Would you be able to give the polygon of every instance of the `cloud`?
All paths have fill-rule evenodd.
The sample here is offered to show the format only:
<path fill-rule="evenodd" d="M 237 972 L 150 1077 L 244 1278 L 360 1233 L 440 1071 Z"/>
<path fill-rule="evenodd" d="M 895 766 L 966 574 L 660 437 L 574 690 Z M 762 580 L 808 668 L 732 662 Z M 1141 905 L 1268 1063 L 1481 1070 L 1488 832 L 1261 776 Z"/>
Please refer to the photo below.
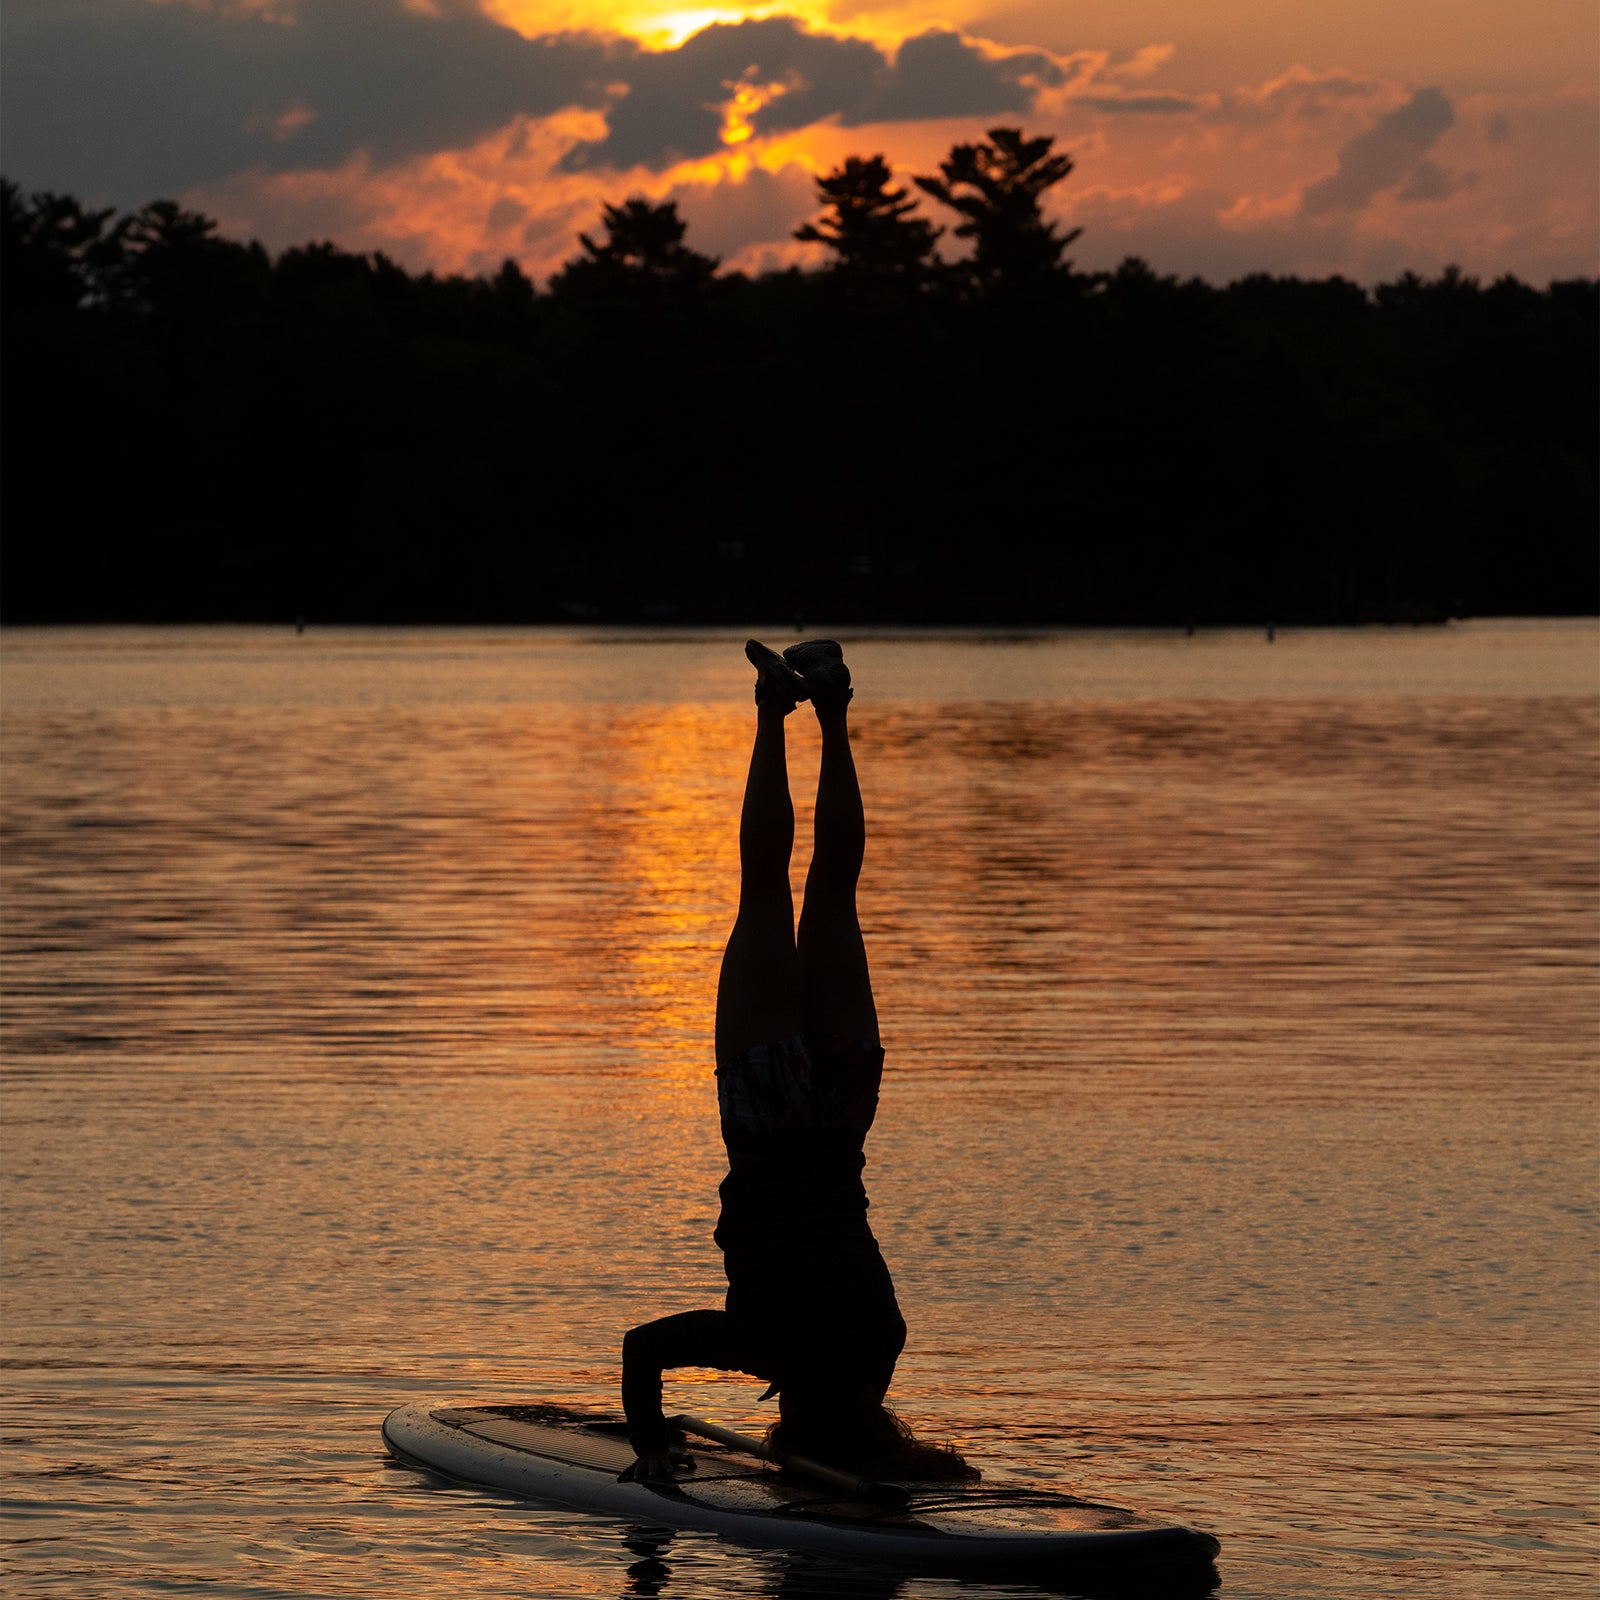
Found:
<path fill-rule="evenodd" d="M 338 169 L 359 153 L 381 168 L 433 151 L 470 146 L 517 117 L 540 117 L 571 108 L 605 111 L 606 133 L 567 152 L 563 170 L 668 168 L 679 160 L 713 155 L 738 139 L 796 130 L 830 120 L 846 126 L 937 118 L 1025 115 L 1039 90 L 1062 83 L 1064 69 L 1047 51 L 1003 51 L 939 28 L 905 40 L 892 55 L 867 40 L 814 32 L 784 16 L 706 27 L 675 48 L 650 51 L 631 40 L 576 33 L 527 37 L 460 0 L 318 0 L 297 10 L 124 0 L 8 0 L 0 88 L 8 172 L 29 188 L 56 188 L 130 205 L 256 169 L 271 172 Z"/>
<path fill-rule="evenodd" d="M 1142 47 L 1128 60 L 1107 70 L 1107 76 L 1137 79 L 1154 75 L 1176 55 L 1176 45 L 1172 43 L 1160 43 Z"/>
<path fill-rule="evenodd" d="M 710 25 L 673 50 L 640 53 L 613 75 L 620 93 L 609 106 L 607 137 L 570 152 L 564 169 L 645 167 L 659 171 L 679 161 L 707 157 L 741 138 L 790 132 L 830 120 L 844 126 L 966 117 L 1021 115 L 1031 110 L 1039 89 L 1059 86 L 1067 76 L 1059 62 L 1047 52 L 990 50 L 949 30 L 932 30 L 905 41 L 891 59 L 866 40 L 811 32 L 792 17 Z"/>
<path fill-rule="evenodd" d="M 965 116 L 989 116 L 1030 110 L 1040 89 L 1060 87 L 1068 77 L 1063 64 L 1048 52 L 987 50 L 953 32 L 932 30 L 905 41 L 898 49 L 892 70 L 885 78 L 879 95 L 847 120 L 847 125 L 881 121 L 937 119 Z"/>
<path fill-rule="evenodd" d="M 492 202 L 486 216 L 486 225 L 491 232 L 498 232 L 503 229 L 516 228 L 526 224 L 528 217 L 527 207 L 517 199 L 507 196 Z"/>
<path fill-rule="evenodd" d="M 297 14 L 149 3 L 145 0 L 8 0 L 0 92 L 8 173 L 26 186 L 65 189 L 130 205 L 259 166 L 270 171 L 337 167 L 361 151 L 380 164 L 471 142 L 521 114 L 544 115 L 570 105 L 599 106 L 615 63 L 634 49 L 624 43 L 571 34 L 530 42 L 458 0 L 436 0 L 430 13 L 390 0 L 340 0 L 307 6 Z"/>
<path fill-rule="evenodd" d="M 1129 253 L 1141 255 L 1161 270 L 1222 281 L 1261 270 L 1318 277 L 1337 272 L 1362 283 L 1382 281 L 1408 269 L 1431 275 L 1453 261 L 1487 280 L 1510 270 L 1531 283 L 1595 273 L 1596 187 L 1592 180 L 1598 106 L 1591 92 L 1469 96 L 1448 107 L 1452 121 L 1424 153 L 1414 139 L 1390 168 L 1394 180 L 1361 206 L 1309 211 L 1303 203 L 1306 188 L 1337 170 L 1342 152 L 1418 96 L 1397 84 L 1296 70 L 1257 90 L 1240 90 L 1192 119 L 1097 117 L 1100 145 L 1091 158 L 1086 141 L 1072 140 L 1079 174 L 1055 193 L 1051 208 L 1064 224 L 1086 228 L 1072 255 L 1082 270 L 1108 270 Z M 1496 115 L 1515 121 L 1516 146 L 1495 145 L 1488 127 Z M 1269 125 L 1234 113 L 1267 101 L 1277 104 L 1278 116 Z"/>
<path fill-rule="evenodd" d="M 741 83 L 750 91 L 747 115 L 750 127 L 770 132 L 804 126 L 869 98 L 884 61 L 878 49 L 865 41 L 809 33 L 788 17 L 709 26 L 673 50 L 642 52 L 615 75 L 619 93 L 607 111 L 608 132 L 604 138 L 576 147 L 562 164 L 569 172 L 591 167 L 663 169 L 679 161 L 713 154 L 724 146 L 725 106 L 733 101 Z"/>
<path fill-rule="evenodd" d="M 1392 103 L 1393 89 L 1377 80 L 1362 77 L 1341 69 L 1316 71 L 1298 63 L 1260 85 L 1247 85 L 1216 96 L 1204 110 L 1208 122 L 1240 129 L 1262 129 L 1281 133 L 1307 130 L 1347 117 L 1366 103 Z"/>
<path fill-rule="evenodd" d="M 1424 88 L 1415 92 L 1407 102 L 1381 119 L 1375 126 L 1349 140 L 1339 151 L 1337 171 L 1306 188 L 1303 201 L 1304 214 L 1312 216 L 1339 211 L 1361 209 L 1378 194 L 1399 184 L 1413 171 L 1455 120 L 1451 103 L 1438 88 Z"/>
<path fill-rule="evenodd" d="M 1452 173 L 1431 159 L 1423 159 L 1414 169 L 1396 195 L 1398 202 L 1412 203 L 1444 200 L 1465 189 L 1473 187 L 1477 180 L 1477 175 L 1473 173 L 1458 175 Z"/>

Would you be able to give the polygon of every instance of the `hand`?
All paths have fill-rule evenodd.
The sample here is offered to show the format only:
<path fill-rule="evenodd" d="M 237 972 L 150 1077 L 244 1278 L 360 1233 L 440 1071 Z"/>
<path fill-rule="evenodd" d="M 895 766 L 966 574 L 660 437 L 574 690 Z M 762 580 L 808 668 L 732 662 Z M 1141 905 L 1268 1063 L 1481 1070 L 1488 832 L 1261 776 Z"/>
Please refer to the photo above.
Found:
<path fill-rule="evenodd" d="M 618 1482 L 670 1481 L 680 1473 L 694 1471 L 694 1459 L 682 1450 L 667 1449 L 640 1454 L 618 1477 Z"/>

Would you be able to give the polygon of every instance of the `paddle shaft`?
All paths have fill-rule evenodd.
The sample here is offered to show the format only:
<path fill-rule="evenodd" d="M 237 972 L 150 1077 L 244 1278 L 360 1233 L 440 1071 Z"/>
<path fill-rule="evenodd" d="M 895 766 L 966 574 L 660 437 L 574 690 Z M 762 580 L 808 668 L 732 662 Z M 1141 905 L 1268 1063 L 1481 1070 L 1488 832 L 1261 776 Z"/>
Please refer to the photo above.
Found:
<path fill-rule="evenodd" d="M 777 1453 L 762 1441 L 687 1415 L 678 1415 L 669 1419 L 669 1424 L 687 1433 L 704 1437 L 770 1462 L 861 1499 L 874 1503 L 902 1509 L 910 1504 L 910 1494 L 900 1486 L 867 1479 L 801 1456 Z"/>

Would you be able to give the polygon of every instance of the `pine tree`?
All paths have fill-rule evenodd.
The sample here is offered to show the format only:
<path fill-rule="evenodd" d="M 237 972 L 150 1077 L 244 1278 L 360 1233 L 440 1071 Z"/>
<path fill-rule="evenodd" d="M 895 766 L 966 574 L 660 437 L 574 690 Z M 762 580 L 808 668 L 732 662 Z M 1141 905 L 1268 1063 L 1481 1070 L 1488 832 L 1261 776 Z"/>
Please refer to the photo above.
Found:
<path fill-rule="evenodd" d="M 550 283 L 552 292 L 561 297 L 592 298 L 620 298 L 652 302 L 693 297 L 709 285 L 720 261 L 693 251 L 683 243 L 687 225 L 678 217 L 676 201 L 657 205 L 642 197 L 631 197 L 620 206 L 605 205 L 603 215 L 607 238 L 598 243 L 586 233 L 578 237 L 584 253 L 568 262 Z"/>
<path fill-rule="evenodd" d="M 956 237 L 973 240 L 974 253 L 965 265 L 984 288 L 1038 283 L 1063 270 L 1062 253 L 1082 232 L 1081 228 L 1062 234 L 1041 213 L 1042 196 L 1074 169 L 1070 156 L 1051 153 L 1053 137 L 1025 138 L 1019 129 L 999 127 L 988 130 L 988 142 L 955 146 L 940 167 L 940 177 L 918 176 L 914 181 L 925 192 L 962 215 L 964 219 L 954 230 Z"/>
<path fill-rule="evenodd" d="M 834 270 L 860 280 L 921 280 L 932 271 L 935 245 L 942 232 L 922 217 L 914 215 L 916 203 L 905 188 L 891 188 L 892 174 L 882 154 L 866 158 L 848 157 L 843 166 L 815 181 L 826 212 L 819 221 L 804 223 L 793 234 L 799 241 L 820 243 L 835 253 Z"/>

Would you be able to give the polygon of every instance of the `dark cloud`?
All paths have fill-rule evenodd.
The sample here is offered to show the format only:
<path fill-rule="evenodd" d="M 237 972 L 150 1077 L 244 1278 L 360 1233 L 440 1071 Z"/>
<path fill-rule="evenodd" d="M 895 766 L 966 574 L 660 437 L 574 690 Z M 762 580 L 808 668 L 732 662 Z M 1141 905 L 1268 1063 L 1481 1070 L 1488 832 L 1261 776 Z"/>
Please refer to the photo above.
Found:
<path fill-rule="evenodd" d="M 633 48 L 575 34 L 530 42 L 457 0 L 430 16 L 406 9 L 396 0 L 319 0 L 288 21 L 137 0 L 7 0 L 0 80 L 6 171 L 27 188 L 61 188 L 130 205 L 254 167 L 276 170 L 335 167 L 360 150 L 382 163 L 475 141 L 520 113 L 545 114 L 573 104 L 601 106 L 605 81 Z"/>
<path fill-rule="evenodd" d="M 512 197 L 503 197 L 490 206 L 486 219 L 489 229 L 496 230 L 513 227 L 525 222 L 528 215 L 527 207 Z"/>
<path fill-rule="evenodd" d="M 1415 168 L 1395 197 L 1405 203 L 1439 201 L 1475 186 L 1478 180 L 1477 173 L 1454 174 L 1431 159 L 1424 159 Z"/>
<path fill-rule="evenodd" d="M 1307 216 L 1362 208 L 1378 193 L 1401 183 L 1419 164 L 1454 121 L 1453 107 L 1445 95 L 1435 87 L 1417 90 L 1405 104 L 1383 117 L 1375 126 L 1349 140 L 1339 151 L 1337 171 L 1309 187 L 1304 194 L 1303 211 Z"/>
<path fill-rule="evenodd" d="M 1487 139 L 1490 144 L 1507 144 L 1512 140 L 1508 121 L 1504 114 L 1492 114 L 1488 119 L 1486 130 Z"/>
<path fill-rule="evenodd" d="M 875 96 L 865 107 L 858 107 L 843 120 L 852 123 L 998 115 L 1031 110 L 1037 87 L 1058 87 L 1066 76 L 1054 58 L 1043 53 L 1020 51 L 998 56 L 984 54 L 954 32 L 933 30 L 901 43 L 891 70 L 883 76 Z"/>
<path fill-rule="evenodd" d="M 627 91 L 609 108 L 607 137 L 575 148 L 563 164 L 567 170 L 641 165 L 659 170 L 679 160 L 707 156 L 721 148 L 722 106 L 740 81 L 759 88 L 781 84 L 782 90 L 749 115 L 752 128 L 763 135 L 791 131 L 831 118 L 845 126 L 894 121 L 1023 113 L 1032 108 L 1037 87 L 1061 83 L 1064 74 L 1053 58 L 1039 51 L 989 55 L 954 32 L 934 30 L 903 43 L 892 61 L 866 41 L 808 32 L 795 18 L 777 17 L 707 27 L 674 50 L 639 54 L 613 76 Z"/>
<path fill-rule="evenodd" d="M 645 166 L 661 169 L 681 159 L 705 156 L 722 148 L 720 104 L 729 100 L 736 82 L 787 84 L 787 90 L 752 117 L 752 125 L 767 133 L 797 128 L 838 112 L 842 104 L 868 98 L 885 61 L 867 42 L 808 33 L 789 17 L 709 26 L 673 50 L 640 53 L 614 76 L 627 91 L 609 107 L 607 137 L 575 148 L 563 164 L 568 169 Z"/>
<path fill-rule="evenodd" d="M 28 188 L 60 188 L 126 205 L 203 186 L 242 171 L 327 170 L 363 151 L 378 166 L 479 140 L 521 114 L 537 117 L 572 106 L 606 111 L 608 135 L 571 152 L 566 168 L 664 166 L 721 149 L 722 105 L 738 82 L 785 87 L 750 116 L 758 133 L 781 133 L 832 117 L 843 123 L 1026 113 L 1038 86 L 1061 82 L 1061 67 L 1045 52 L 986 53 L 952 31 L 933 31 L 905 42 L 892 60 L 867 41 L 812 33 L 786 16 L 706 28 L 672 50 L 653 52 L 627 41 L 574 34 L 528 40 L 485 16 L 472 0 L 436 0 L 431 15 L 395 0 L 316 0 L 287 15 L 134 0 L 7 0 L 0 82 L 7 173 Z"/>

